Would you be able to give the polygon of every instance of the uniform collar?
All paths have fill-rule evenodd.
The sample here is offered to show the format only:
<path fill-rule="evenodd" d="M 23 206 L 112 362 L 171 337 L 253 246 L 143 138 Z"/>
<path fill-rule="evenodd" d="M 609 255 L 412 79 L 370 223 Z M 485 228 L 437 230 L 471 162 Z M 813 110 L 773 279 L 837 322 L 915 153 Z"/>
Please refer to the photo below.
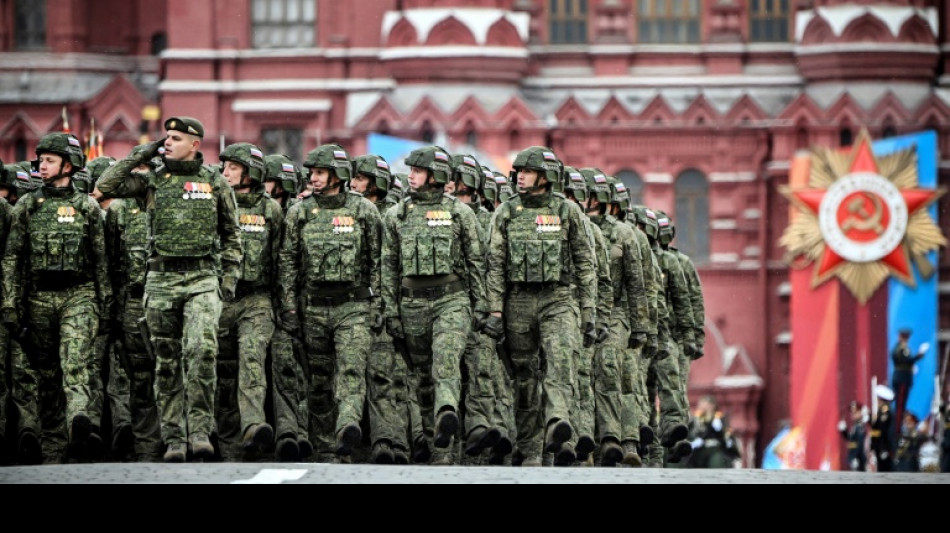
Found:
<path fill-rule="evenodd" d="M 346 205 L 347 193 L 344 192 L 340 194 L 332 196 L 327 196 L 315 194 L 312 197 L 320 208 L 327 209 L 340 209 Z"/>
<path fill-rule="evenodd" d="M 412 192 L 409 196 L 415 203 L 422 204 L 434 204 L 441 203 L 445 197 L 444 190 L 439 189 L 422 192 Z"/>
<path fill-rule="evenodd" d="M 535 195 L 527 194 L 520 197 L 525 208 L 534 209 L 549 206 L 553 197 L 553 192 L 547 192 L 540 195 Z"/>
<path fill-rule="evenodd" d="M 43 191 L 44 195 L 49 198 L 69 198 L 76 194 L 77 190 L 71 182 L 70 185 L 66 187 L 60 187 L 62 188 L 44 186 Z"/>
<path fill-rule="evenodd" d="M 178 161 L 165 159 L 164 162 L 165 168 L 172 173 L 182 175 L 197 175 L 203 167 L 203 156 L 200 152 L 194 161 Z"/>

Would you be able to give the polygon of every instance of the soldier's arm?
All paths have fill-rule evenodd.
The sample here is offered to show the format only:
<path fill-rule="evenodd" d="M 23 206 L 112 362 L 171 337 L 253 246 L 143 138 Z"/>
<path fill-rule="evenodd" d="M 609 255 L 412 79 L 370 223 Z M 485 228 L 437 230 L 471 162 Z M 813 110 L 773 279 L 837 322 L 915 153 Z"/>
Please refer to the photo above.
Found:
<path fill-rule="evenodd" d="M 643 266 L 643 272 L 647 290 L 649 334 L 656 335 L 660 318 L 659 317 L 659 304 L 662 297 L 659 270 L 656 257 L 649 245 L 644 235 L 644 243 L 640 247 L 641 254 L 644 259 Z"/>
<path fill-rule="evenodd" d="M 139 157 L 122 159 L 115 165 L 107 169 L 97 184 L 97 190 L 106 198 L 131 198 L 145 196 L 149 182 L 146 178 L 134 175 L 131 171 L 146 162 Z"/>
<path fill-rule="evenodd" d="M 466 266 L 466 274 L 468 279 L 469 295 L 472 302 L 473 310 L 478 313 L 488 312 L 488 306 L 486 300 L 485 265 L 485 256 L 478 222 L 473 211 L 468 207 L 456 202 L 459 207 L 458 211 L 461 224 L 461 244 Z"/>
<path fill-rule="evenodd" d="M 26 245 L 28 221 L 28 204 L 32 202 L 32 198 L 28 197 L 21 200 L 15 207 L 12 214 L 6 245 L 2 259 L 0 270 L 3 274 L 0 284 L 2 291 L 2 307 L 4 311 L 20 309 L 23 284 L 25 277 L 22 273 L 23 264 L 22 257 L 26 250 Z"/>
<path fill-rule="evenodd" d="M 300 267 L 300 223 L 302 204 L 298 203 L 290 209 L 284 221 L 283 228 L 282 242 L 279 250 L 278 285 L 278 296 L 281 313 L 298 310 L 298 283 Z"/>
<path fill-rule="evenodd" d="M 123 267 L 121 236 L 121 229 L 119 225 L 119 208 L 121 205 L 120 201 L 112 204 L 108 210 L 104 228 L 106 240 L 106 250 L 108 257 L 109 268 L 117 302 L 121 304 L 126 299 L 121 295 L 125 293 L 125 273 Z"/>
<path fill-rule="evenodd" d="M 367 200 L 363 199 L 362 203 L 365 216 L 364 220 L 366 225 L 364 229 L 367 240 L 367 251 L 369 255 L 366 267 L 369 271 L 370 287 L 374 295 L 374 302 L 378 302 L 381 297 L 381 267 L 382 245 L 382 218 L 377 208 Z"/>
<path fill-rule="evenodd" d="M 594 251 L 583 228 L 582 215 L 579 208 L 575 205 L 575 209 L 569 209 L 570 224 L 568 237 L 574 269 L 575 285 L 578 290 L 579 302 L 582 312 L 582 320 L 586 321 L 594 316 L 594 311 L 596 304 L 597 278 L 597 271 L 594 256 Z"/>
<path fill-rule="evenodd" d="M 666 295 L 663 279 L 663 271 L 659 264 L 660 258 L 654 254 L 654 276 L 658 283 L 656 301 L 658 338 L 668 340 L 671 335 L 671 314 Z"/>
<path fill-rule="evenodd" d="M 492 229 L 490 233 L 487 273 L 487 292 L 489 312 L 494 313 L 504 313 L 505 306 L 506 282 L 506 268 L 508 248 L 506 231 L 508 204 L 504 204 L 495 214 L 492 220 Z"/>
<path fill-rule="evenodd" d="M 603 320 L 607 320 L 612 311 L 615 298 L 613 281 L 611 274 L 610 255 L 611 253 L 609 245 L 604 237 L 603 233 L 597 230 L 594 230 L 590 233 L 594 240 L 594 244 L 595 248 L 598 252 L 595 257 L 598 274 L 598 311 L 604 313 Z"/>
<path fill-rule="evenodd" d="M 626 232 L 623 244 L 623 264 L 626 289 L 628 296 L 628 310 L 632 334 L 649 334 L 649 327 L 644 317 L 647 313 L 647 290 L 643 274 L 642 264 L 643 260 L 634 235 L 632 231 Z"/>
<path fill-rule="evenodd" d="M 112 281 L 110 277 L 110 264 L 108 255 L 104 223 L 97 202 L 91 198 L 88 198 L 92 215 L 89 227 L 89 235 L 94 262 L 94 273 L 100 307 L 100 316 L 102 320 L 110 320 L 114 315 L 114 301 Z"/>
<path fill-rule="evenodd" d="M 399 291 L 401 287 L 400 276 L 400 265 L 401 255 L 400 244 L 396 227 L 397 217 L 396 213 L 403 207 L 398 206 L 389 210 L 383 218 L 382 225 L 382 242 L 380 274 L 384 316 L 388 319 L 396 319 L 400 317 L 400 296 Z"/>
<path fill-rule="evenodd" d="M 218 210 L 218 230 L 221 248 L 220 252 L 222 271 L 222 277 L 235 279 L 239 277 L 241 263 L 243 258 L 243 252 L 237 204 L 234 192 L 222 176 L 218 176 L 215 180 L 215 192 L 217 196 Z"/>
<path fill-rule="evenodd" d="M 686 278 L 678 261 L 668 252 L 666 256 L 669 269 L 669 286 L 673 307 L 672 312 L 675 335 L 684 343 L 695 343 L 694 334 L 693 313 L 688 285 Z"/>
<path fill-rule="evenodd" d="M 682 255 L 683 261 L 681 262 L 686 273 L 689 284 L 694 320 L 694 334 L 698 348 L 701 349 L 705 344 L 705 306 L 703 289 L 701 279 L 695 266 L 690 259 Z"/>
<path fill-rule="evenodd" d="M 280 284 L 279 279 L 280 251 L 283 242 L 284 220 L 283 210 L 276 201 L 270 199 L 270 231 L 269 235 L 271 246 L 271 258 L 272 264 L 270 265 L 275 281 L 271 294 L 274 301 L 279 303 L 279 293 L 277 288 Z"/>

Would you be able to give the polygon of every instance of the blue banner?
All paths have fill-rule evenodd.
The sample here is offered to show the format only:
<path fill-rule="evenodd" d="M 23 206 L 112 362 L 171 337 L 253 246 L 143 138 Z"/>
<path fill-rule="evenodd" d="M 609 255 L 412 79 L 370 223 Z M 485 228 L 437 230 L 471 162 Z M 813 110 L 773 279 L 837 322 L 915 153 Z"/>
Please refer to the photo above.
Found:
<path fill-rule="evenodd" d="M 368 153 L 377 155 L 383 157 L 390 164 L 393 174 L 408 173 L 409 168 L 405 165 L 405 158 L 413 151 L 426 145 L 417 141 L 393 137 L 374 133 L 368 136 Z"/>
<path fill-rule="evenodd" d="M 889 378 L 893 376 L 894 366 L 890 356 L 891 349 L 898 343 L 898 332 L 904 328 L 914 330 L 910 343 L 912 353 L 916 354 L 919 347 L 926 343 L 930 346 L 924 359 L 917 364 L 917 371 L 906 409 L 923 421 L 930 416 L 935 392 L 935 379 L 939 363 L 938 322 L 939 318 L 938 275 L 926 281 L 915 264 L 913 268 L 917 284 L 917 288 L 912 288 L 895 279 L 889 281 L 889 313 L 888 340 Z M 938 185 L 937 178 L 938 153 L 936 132 L 926 132 L 873 143 L 876 157 L 883 157 L 897 152 L 915 148 L 917 152 L 920 189 L 936 189 Z M 934 221 L 938 222 L 938 207 L 936 203 L 928 209 Z M 927 256 L 933 265 L 938 265 L 938 256 L 936 252 Z"/>

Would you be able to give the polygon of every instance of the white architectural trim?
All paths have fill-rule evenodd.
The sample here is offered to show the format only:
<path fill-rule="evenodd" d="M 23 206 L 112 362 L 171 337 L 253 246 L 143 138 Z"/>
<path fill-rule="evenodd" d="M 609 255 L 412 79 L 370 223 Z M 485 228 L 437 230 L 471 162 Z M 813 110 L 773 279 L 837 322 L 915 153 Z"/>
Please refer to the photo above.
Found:
<path fill-rule="evenodd" d="M 766 164 L 767 170 L 774 171 L 787 171 L 791 169 L 791 161 L 772 161 Z"/>
<path fill-rule="evenodd" d="M 645 78 L 636 76 L 594 77 L 589 78 L 565 77 L 534 77 L 526 78 L 523 82 L 524 87 L 539 89 L 604 88 L 634 88 L 735 87 L 779 87 L 800 86 L 804 84 L 804 79 L 800 76 L 739 76 L 699 76 L 677 77 L 655 77 Z"/>
<path fill-rule="evenodd" d="M 783 282 L 778 286 L 777 291 L 777 295 L 780 297 L 790 297 L 793 292 L 793 285 L 789 282 Z"/>
<path fill-rule="evenodd" d="M 762 249 L 758 246 L 749 246 L 744 249 L 744 254 L 746 257 L 755 258 L 761 257 L 762 253 Z"/>
<path fill-rule="evenodd" d="M 644 177 L 645 183 L 654 184 L 673 184 L 675 180 L 674 176 L 669 173 L 647 173 Z"/>
<path fill-rule="evenodd" d="M 430 47 L 410 47 L 389 49 L 381 53 L 378 59 L 382 61 L 423 58 L 455 58 L 478 57 L 505 59 L 529 59 L 528 51 L 522 48 L 504 47 L 481 47 L 459 46 L 434 46 Z"/>
<path fill-rule="evenodd" d="M 759 270 L 762 266 L 762 262 L 758 260 L 744 260 L 740 261 L 737 267 L 738 270 L 747 271 Z"/>
<path fill-rule="evenodd" d="M 265 92 L 296 91 L 377 91 L 390 90 L 396 87 L 395 81 L 390 79 L 286 79 L 276 80 L 218 81 L 179 80 L 163 81 L 159 86 L 160 91 L 164 92 L 185 93 L 208 93 Z"/>
<path fill-rule="evenodd" d="M 0 55 L 0 70 L 32 70 L 37 72 L 63 70 L 93 71 L 109 73 L 129 73 L 139 70 L 147 72 L 157 72 L 159 68 L 159 59 L 153 56 L 119 56 L 107 54 L 81 54 L 77 53 L 63 54 L 58 54 L 47 52 L 5 52 Z"/>
<path fill-rule="evenodd" d="M 793 339 L 793 334 L 787 331 L 778 335 L 775 340 L 775 343 L 780 346 L 791 346 Z"/>
<path fill-rule="evenodd" d="M 710 228 L 715 231 L 733 231 L 738 229 L 738 224 L 736 220 L 732 219 L 720 219 L 711 221 Z"/>
<path fill-rule="evenodd" d="M 726 44 L 697 44 L 683 45 L 671 44 L 667 45 L 645 44 L 589 45 L 538 45 L 530 47 L 531 54 L 541 55 L 575 55 L 579 53 L 594 55 L 635 55 L 644 54 L 667 55 L 701 55 L 711 53 L 732 53 L 739 54 L 754 53 L 794 53 L 794 45 L 790 43 L 728 43 Z"/>
<path fill-rule="evenodd" d="M 757 174 L 754 172 L 736 172 L 732 173 L 726 172 L 710 173 L 710 183 L 749 183 L 757 181 Z"/>
<path fill-rule="evenodd" d="M 847 54 L 884 53 L 890 52 L 924 54 L 939 55 L 940 51 L 936 45 L 915 44 L 907 43 L 839 43 L 831 44 L 801 46 L 797 48 L 796 53 L 800 56 L 807 56 L 832 53 Z"/>
<path fill-rule="evenodd" d="M 210 60 L 239 60 L 272 59 L 337 58 L 376 58 L 384 50 L 380 48 L 317 48 L 298 48 L 225 50 L 203 49 L 168 49 L 162 53 L 161 58 L 165 60 L 191 61 Z"/>
<path fill-rule="evenodd" d="M 732 265 L 737 263 L 741 260 L 739 254 L 731 253 L 721 253 L 719 254 L 711 254 L 710 259 L 712 263 L 717 264 L 728 264 Z"/>
<path fill-rule="evenodd" d="M 250 113 L 283 112 L 289 113 L 298 112 L 306 112 L 317 113 L 330 111 L 333 107 L 332 101 L 327 99 L 295 100 L 290 99 L 272 100 L 248 99 L 238 99 L 233 102 L 232 107 L 232 111 L 236 113 Z"/>
<path fill-rule="evenodd" d="M 801 42 L 808 26 L 817 15 L 828 22 L 836 36 L 840 37 L 850 24 L 855 20 L 867 14 L 872 14 L 888 27 L 894 37 L 898 36 L 903 25 L 912 17 L 919 16 L 927 22 L 935 36 L 939 34 L 939 16 L 936 8 L 919 8 L 896 6 L 869 6 L 846 5 L 842 6 L 821 7 L 816 10 L 802 11 L 797 14 L 796 35 L 797 42 Z"/>
<path fill-rule="evenodd" d="M 441 22 L 453 17 L 468 28 L 481 46 L 487 42 L 488 34 L 492 26 L 503 19 L 511 23 L 517 30 L 523 42 L 528 42 L 530 34 L 530 15 L 526 13 L 517 13 L 503 10 L 488 8 L 462 8 L 442 9 L 421 8 L 387 12 L 384 16 L 382 28 L 382 41 L 386 43 L 392 30 L 401 20 L 406 19 L 411 23 L 416 30 L 419 44 L 425 44 L 432 30 Z"/>
<path fill-rule="evenodd" d="M 761 220 L 763 214 L 762 210 L 755 208 L 751 208 L 753 209 L 748 209 L 743 212 L 743 218 L 750 221 L 755 220 Z"/>
<path fill-rule="evenodd" d="M 765 382 L 761 377 L 749 375 L 747 376 L 721 376 L 716 378 L 714 383 L 717 388 L 724 389 L 738 389 L 761 388 L 765 386 Z"/>

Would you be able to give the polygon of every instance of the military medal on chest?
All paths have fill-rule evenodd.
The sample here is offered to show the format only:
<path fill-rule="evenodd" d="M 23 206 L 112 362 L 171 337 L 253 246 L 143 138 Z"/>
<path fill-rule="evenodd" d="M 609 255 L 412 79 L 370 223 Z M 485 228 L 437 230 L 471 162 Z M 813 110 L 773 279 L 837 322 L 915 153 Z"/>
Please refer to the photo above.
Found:
<path fill-rule="evenodd" d="M 541 215 L 536 218 L 537 231 L 539 234 L 550 233 L 557 233 L 561 231 L 561 220 L 559 216 Z"/>
<path fill-rule="evenodd" d="M 183 196 L 183 200 L 207 200 L 212 198 L 213 189 L 210 184 L 191 182 L 187 182 L 184 186 L 185 192 Z"/>
<path fill-rule="evenodd" d="M 57 219 L 59 224 L 70 224 L 75 222 L 76 210 L 72 207 L 59 207 L 57 213 L 58 217 Z"/>
<path fill-rule="evenodd" d="M 427 213 L 426 217 L 429 227 L 446 227 L 452 225 L 452 218 L 450 212 L 440 211 L 431 211 Z"/>
<path fill-rule="evenodd" d="M 346 234 L 350 234 L 355 232 L 355 219 L 352 217 L 335 217 L 332 222 L 334 228 L 333 232 L 335 235 Z"/>
<path fill-rule="evenodd" d="M 240 223 L 242 231 L 246 233 L 262 233 L 266 232 L 266 220 L 263 216 L 257 215 L 240 215 Z"/>

